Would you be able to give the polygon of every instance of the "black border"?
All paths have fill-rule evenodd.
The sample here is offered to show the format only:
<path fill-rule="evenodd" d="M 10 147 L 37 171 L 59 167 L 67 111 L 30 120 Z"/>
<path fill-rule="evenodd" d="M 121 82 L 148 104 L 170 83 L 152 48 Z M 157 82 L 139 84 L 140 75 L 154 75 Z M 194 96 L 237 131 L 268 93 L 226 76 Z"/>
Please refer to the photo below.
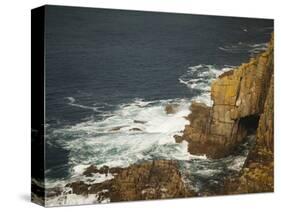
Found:
<path fill-rule="evenodd" d="M 44 89 L 45 49 L 45 5 L 31 10 L 31 201 L 41 205 L 45 205 L 45 190 L 44 186 L 45 176 L 44 171 L 45 167 L 44 142 L 45 129 L 44 124 L 45 109 L 44 94 L 45 89 Z"/>

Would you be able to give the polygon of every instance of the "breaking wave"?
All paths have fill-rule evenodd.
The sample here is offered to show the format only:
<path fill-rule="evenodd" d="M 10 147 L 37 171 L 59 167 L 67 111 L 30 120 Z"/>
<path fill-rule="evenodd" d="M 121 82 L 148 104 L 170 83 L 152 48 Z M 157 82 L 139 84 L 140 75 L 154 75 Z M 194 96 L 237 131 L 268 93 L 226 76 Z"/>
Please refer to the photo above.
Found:
<path fill-rule="evenodd" d="M 202 92 L 201 93 L 200 95 L 193 99 L 199 102 L 202 102 L 210 106 L 212 103 L 210 97 L 210 90 L 211 82 L 223 73 L 230 70 L 234 68 L 236 66 L 232 66 L 226 65 L 221 67 L 213 65 L 209 65 L 202 64 L 194 66 L 188 67 L 186 71 L 183 75 L 178 78 L 179 82 L 183 84 L 192 89 L 198 90 Z"/>
<path fill-rule="evenodd" d="M 111 112 L 111 116 L 100 121 L 90 120 L 75 125 L 53 130 L 52 132 L 48 134 L 47 141 L 48 145 L 58 145 L 69 152 L 68 157 L 69 158 L 68 165 L 70 167 L 71 177 L 81 174 L 87 166 L 94 164 L 99 167 L 105 165 L 112 167 L 126 167 L 139 161 L 157 159 L 182 160 L 187 160 L 199 157 L 190 155 L 187 151 L 187 142 L 179 144 L 175 142 L 174 135 L 180 135 L 186 124 L 188 124 L 186 117 L 190 112 L 189 110 L 190 100 L 182 99 L 151 101 L 146 101 L 137 99 L 132 102 L 120 105 L 117 110 Z M 173 104 L 175 108 L 175 113 L 171 114 L 166 114 L 165 107 L 169 104 Z"/>
<path fill-rule="evenodd" d="M 267 49 L 268 43 L 251 44 L 240 42 L 239 43 L 231 45 L 227 45 L 222 47 L 219 47 L 219 49 L 225 52 L 230 53 L 235 53 L 233 54 L 240 53 L 249 53 L 251 57 Z"/>

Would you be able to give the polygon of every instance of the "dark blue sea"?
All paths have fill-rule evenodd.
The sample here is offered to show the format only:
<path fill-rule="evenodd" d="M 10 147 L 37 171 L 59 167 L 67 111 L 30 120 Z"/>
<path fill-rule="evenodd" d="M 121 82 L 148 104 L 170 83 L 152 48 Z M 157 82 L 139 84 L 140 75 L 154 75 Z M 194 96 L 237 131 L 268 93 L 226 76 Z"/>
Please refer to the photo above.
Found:
<path fill-rule="evenodd" d="M 211 176 L 226 170 L 239 170 L 243 165 L 245 154 L 222 161 L 216 161 L 215 166 L 204 166 L 207 160 L 205 156 L 195 156 L 188 153 L 188 141 L 181 144 L 175 143 L 173 136 L 180 133 L 188 122 L 184 117 L 188 115 L 191 101 L 196 100 L 210 105 L 210 84 L 218 75 L 241 64 L 265 49 L 273 28 L 273 20 L 192 15 L 114 10 L 65 7 L 46 7 L 46 61 L 46 176 L 48 182 L 59 182 L 79 177 L 84 168 L 92 164 L 99 166 L 125 167 L 144 160 L 163 159 L 170 159 L 182 161 L 196 161 L 188 165 L 196 177 L 196 171 L 204 169 L 203 176 Z M 176 113 L 166 114 L 165 107 L 170 104 L 176 105 Z"/>

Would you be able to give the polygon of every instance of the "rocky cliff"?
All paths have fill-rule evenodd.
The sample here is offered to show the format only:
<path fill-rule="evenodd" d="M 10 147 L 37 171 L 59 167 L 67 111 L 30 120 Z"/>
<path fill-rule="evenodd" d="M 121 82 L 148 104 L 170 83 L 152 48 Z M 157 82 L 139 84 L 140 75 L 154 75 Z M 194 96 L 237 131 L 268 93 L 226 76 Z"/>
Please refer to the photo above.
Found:
<path fill-rule="evenodd" d="M 213 106 L 209 107 L 200 103 L 193 102 L 191 106 L 191 113 L 188 117 L 190 125 L 186 125 L 182 138 L 189 142 L 189 151 L 193 154 L 205 154 L 211 158 L 219 158 L 227 156 L 233 152 L 242 142 L 246 142 L 247 135 L 255 135 L 256 139 L 256 143 L 250 151 L 243 168 L 237 176 L 232 176 L 227 178 L 222 186 L 222 194 L 234 194 L 264 192 L 271 192 L 274 188 L 274 160 L 273 156 L 274 148 L 274 75 L 273 71 L 274 61 L 274 41 L 273 36 L 266 51 L 253 58 L 247 63 L 235 69 L 225 73 L 212 83 L 211 90 L 211 97 L 213 101 Z"/>
<path fill-rule="evenodd" d="M 135 164 L 125 168 L 110 168 L 106 166 L 99 168 L 93 165 L 87 168 L 83 173 L 84 177 L 90 177 L 95 174 L 111 175 L 115 178 L 99 183 L 94 183 L 86 181 L 77 181 L 67 184 L 61 188 L 57 187 L 49 189 L 47 192 L 47 198 L 61 198 L 64 202 L 68 195 L 81 195 L 85 197 L 95 194 L 100 203 L 109 198 L 111 202 L 124 201 L 144 200 L 189 197 L 196 196 L 196 193 L 187 187 L 182 180 L 178 167 L 177 161 L 163 160 L 156 160 L 154 161 L 147 161 L 139 164 Z M 69 193 L 65 193 L 65 191 L 69 191 Z"/>
<path fill-rule="evenodd" d="M 273 36 L 269 44 L 267 50 L 256 57 L 251 59 L 248 63 L 243 64 L 237 68 L 223 74 L 211 84 L 211 98 L 213 102 L 213 106 L 208 108 L 205 104 L 194 103 L 190 106 L 192 112 L 188 117 L 190 124 L 185 127 L 184 133 L 182 139 L 189 141 L 189 152 L 193 154 L 205 154 L 211 158 L 220 158 L 228 155 L 245 139 L 247 135 L 257 133 L 258 141 L 268 146 L 268 148 L 273 149 L 273 108 L 266 101 L 267 97 L 271 95 L 273 83 Z"/>
<path fill-rule="evenodd" d="M 263 111 L 260 116 L 259 123 L 256 136 L 256 144 L 250 152 L 246 162 L 239 176 L 226 179 L 223 188 L 223 194 L 237 194 L 246 193 L 269 192 L 274 192 L 274 143 L 273 145 L 274 137 L 274 119 L 273 121 L 274 113 L 274 78 L 272 74 L 270 82 L 268 93 L 265 102 Z"/>

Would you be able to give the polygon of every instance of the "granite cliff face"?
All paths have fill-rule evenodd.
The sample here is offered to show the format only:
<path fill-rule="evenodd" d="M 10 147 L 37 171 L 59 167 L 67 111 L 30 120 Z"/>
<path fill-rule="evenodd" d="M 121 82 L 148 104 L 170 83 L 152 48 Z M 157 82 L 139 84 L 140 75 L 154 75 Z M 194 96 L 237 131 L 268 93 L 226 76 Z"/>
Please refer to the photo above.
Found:
<path fill-rule="evenodd" d="M 239 176 L 226 179 L 225 184 L 223 188 L 223 194 L 237 194 L 246 193 L 269 192 L 274 192 L 274 142 L 274 119 L 273 121 L 274 114 L 274 79 L 273 75 L 272 75 L 268 92 L 265 102 L 263 111 L 260 116 L 259 123 L 256 136 L 257 137 L 255 146 L 250 152 L 246 162 Z"/>
<path fill-rule="evenodd" d="M 200 103 L 193 102 L 191 106 L 191 113 L 188 117 L 190 124 L 186 126 L 181 140 L 187 140 L 189 143 L 189 152 L 193 154 L 205 154 L 210 158 L 219 158 L 227 156 L 235 151 L 240 144 L 247 141 L 247 135 L 254 135 L 256 141 L 249 153 L 246 161 L 241 171 L 238 175 L 226 178 L 220 194 L 234 194 L 264 192 L 272 192 L 274 189 L 274 99 L 274 75 L 273 71 L 274 61 L 274 41 L 273 36 L 266 51 L 237 68 L 223 74 L 211 84 L 211 97 L 213 101 L 213 106 L 209 107 Z"/>
<path fill-rule="evenodd" d="M 206 105 L 193 102 L 191 106 L 192 113 L 188 116 L 191 124 L 186 126 L 182 139 L 189 141 L 189 152 L 193 154 L 205 154 L 211 158 L 220 158 L 228 155 L 245 139 L 247 135 L 257 133 L 257 137 L 258 141 L 273 149 L 273 106 L 266 102 L 267 97 L 271 95 L 273 100 L 272 88 L 273 84 L 273 37 L 266 51 L 255 58 L 233 70 L 227 72 L 223 74 L 211 84 L 211 98 L 213 102 L 213 107 L 207 107 Z"/>

